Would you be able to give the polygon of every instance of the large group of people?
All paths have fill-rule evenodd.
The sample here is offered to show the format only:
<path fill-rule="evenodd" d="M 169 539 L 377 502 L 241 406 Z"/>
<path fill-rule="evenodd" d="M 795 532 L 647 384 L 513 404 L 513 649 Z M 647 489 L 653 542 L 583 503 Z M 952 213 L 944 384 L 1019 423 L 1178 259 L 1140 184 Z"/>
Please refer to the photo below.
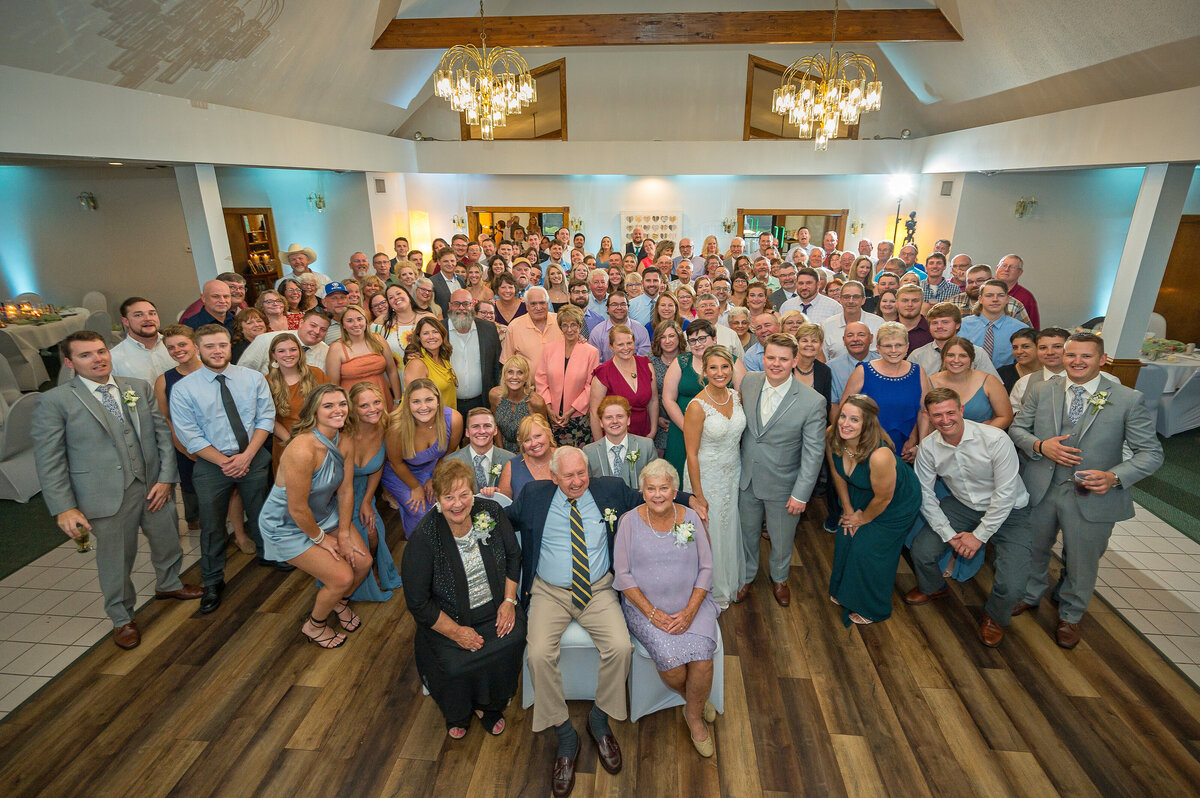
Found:
<path fill-rule="evenodd" d="M 513 224 L 499 237 L 437 239 L 428 257 L 398 237 L 394 254 L 354 252 L 338 280 L 312 269 L 318 253 L 296 243 L 280 254 L 291 270 L 275 286 L 248 298 L 244 276 L 227 272 L 208 282 L 177 323 L 162 328 L 154 301 L 132 296 L 119 309 L 126 336 L 110 351 L 97 333 L 74 333 L 59 348 L 75 377 L 47 394 L 33 421 L 38 467 L 48 506 L 66 535 L 96 534 L 101 585 L 118 647 L 138 645 L 130 575 L 138 527 L 148 534 L 160 597 L 199 601 L 202 614 L 220 609 L 229 536 L 263 567 L 310 573 L 319 587 L 299 633 L 318 647 L 339 648 L 363 623 L 351 602 L 389 600 L 400 586 L 418 629 L 414 645 L 418 672 L 454 740 L 467 734 L 474 714 L 489 734 L 500 735 L 526 659 L 534 691 L 533 730 L 555 729 L 554 795 L 571 792 L 580 740 L 568 717 L 559 664 L 560 637 L 572 620 L 583 626 L 600 654 L 594 702 L 586 726 L 607 771 L 620 771 L 623 756 L 608 720 L 625 718 L 633 638 L 647 649 L 665 685 L 680 695 L 689 736 L 702 757 L 714 754 L 712 689 L 717 616 L 751 596 L 764 546 L 771 597 L 788 608 L 797 522 L 806 513 L 836 537 L 828 593 L 850 627 L 889 619 L 899 560 L 908 549 L 917 583 L 902 600 L 917 607 L 949 593 L 948 581 L 973 579 L 992 541 L 996 575 L 978 627 L 983 645 L 998 646 L 1013 616 L 1036 608 L 1047 593 L 1058 606 L 1057 644 L 1073 648 L 1113 523 L 1133 516 L 1128 487 L 1160 466 L 1162 453 L 1140 394 L 1102 373 L 1104 345 L 1096 335 L 1032 326 L 1040 316 L 1017 255 L 1005 255 L 993 270 L 940 241 L 922 263 L 913 243 L 858 241 L 854 250 L 839 251 L 837 232 L 824 230 L 820 247 L 802 227 L 784 249 L 769 231 L 722 251 L 716 238 L 650 241 L 638 227 L 621 247 L 606 235 L 593 255 L 583 235 L 561 228 L 549 237 Z M 181 486 L 185 520 L 200 532 L 201 586 L 181 583 L 174 484 Z M 1061 529 L 1065 565 L 1051 587 L 1050 551 Z M 408 539 L 398 569 L 388 538 Z M 390 529 L 377 503 L 396 509 Z"/>

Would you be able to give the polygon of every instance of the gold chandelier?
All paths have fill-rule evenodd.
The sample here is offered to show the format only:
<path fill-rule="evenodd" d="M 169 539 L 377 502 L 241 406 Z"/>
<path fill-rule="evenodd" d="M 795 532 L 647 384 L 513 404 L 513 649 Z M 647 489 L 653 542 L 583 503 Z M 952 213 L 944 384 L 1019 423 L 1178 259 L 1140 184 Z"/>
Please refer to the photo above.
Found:
<path fill-rule="evenodd" d="M 525 59 L 512 48 L 494 47 L 489 51 L 486 46 L 483 0 L 480 0 L 481 48 L 470 45 L 456 45 L 445 52 L 434 75 L 435 95 L 449 101 L 453 110 L 462 113 L 466 124 L 480 127 L 482 140 L 494 140 L 494 128 L 506 126 L 508 115 L 516 115 L 537 99 L 536 86 Z"/>
<path fill-rule="evenodd" d="M 853 125 L 858 122 L 860 114 L 879 109 L 883 84 L 877 79 L 874 61 L 867 56 L 851 52 L 839 53 L 834 50 L 839 2 L 835 0 L 833 28 L 828 58 L 820 54 L 798 58 L 784 72 L 780 88 L 773 92 L 772 109 L 798 128 L 798 137 L 802 139 L 814 138 L 816 151 L 826 151 L 830 139 L 838 138 L 839 124 Z"/>

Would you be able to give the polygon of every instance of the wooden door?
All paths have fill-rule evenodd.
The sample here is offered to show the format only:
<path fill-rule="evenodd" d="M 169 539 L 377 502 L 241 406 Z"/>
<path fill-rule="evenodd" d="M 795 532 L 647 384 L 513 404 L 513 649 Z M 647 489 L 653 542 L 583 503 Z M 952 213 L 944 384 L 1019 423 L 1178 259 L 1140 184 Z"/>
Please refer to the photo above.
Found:
<path fill-rule="evenodd" d="M 1182 217 L 1161 285 L 1154 310 L 1166 319 L 1167 333 L 1169 338 L 1186 342 L 1200 342 L 1200 314 L 1196 310 L 1196 282 L 1200 272 L 1196 264 L 1196 254 L 1200 249 L 1200 215 L 1186 215 Z"/>

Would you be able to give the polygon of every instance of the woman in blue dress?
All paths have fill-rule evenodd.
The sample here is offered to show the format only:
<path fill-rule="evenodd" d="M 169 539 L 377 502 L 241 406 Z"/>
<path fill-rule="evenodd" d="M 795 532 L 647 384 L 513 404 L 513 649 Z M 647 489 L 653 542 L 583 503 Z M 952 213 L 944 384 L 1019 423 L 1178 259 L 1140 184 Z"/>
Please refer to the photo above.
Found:
<path fill-rule="evenodd" d="M 505 463 L 496 488 L 511 500 L 517 498 L 526 484 L 533 481 L 551 479 L 549 463 L 556 445 L 554 434 L 550 425 L 544 416 L 535 413 L 522 419 L 518 428 L 516 439 L 521 456 L 512 459 Z"/>
<path fill-rule="evenodd" d="M 895 450 L 905 462 L 912 463 L 919 440 L 929 432 L 929 421 L 922 411 L 922 399 L 931 387 L 928 377 L 918 365 L 905 360 L 908 347 L 908 331 L 900 322 L 885 322 L 876 333 L 876 348 L 880 355 L 880 359 L 856 366 L 847 381 L 842 398 L 861 393 L 873 399 L 878 408 L 878 422 L 891 439 Z"/>
<path fill-rule="evenodd" d="M 891 439 L 879 423 L 879 407 L 869 396 L 847 395 L 842 401 L 837 419 L 827 432 L 827 453 L 834 482 L 843 510 L 836 542 L 829 590 L 831 600 L 843 607 L 843 623 L 869 624 L 891 616 L 891 595 L 903 544 L 920 510 L 921 498 L 919 483 L 911 467 L 896 455 Z"/>
<path fill-rule="evenodd" d="M 398 502 L 405 536 L 411 533 L 434 502 L 430 492 L 433 469 L 447 453 L 457 449 L 463 433 L 463 419 L 456 409 L 445 405 L 436 384 L 428 378 L 419 378 L 408 384 L 401 405 L 391 414 L 385 439 L 387 461 L 382 472 L 382 486 Z"/>
<path fill-rule="evenodd" d="M 354 524 L 372 554 L 374 562 L 373 573 L 364 579 L 350 599 L 357 601 L 386 601 L 391 598 L 393 590 L 401 586 L 401 578 L 386 541 L 384 523 L 375 506 L 374 495 L 380 483 L 386 455 L 384 440 L 390 419 L 383 396 L 376 383 L 365 381 L 354 385 L 349 393 L 355 452 L 353 475 L 354 499 Z"/>
<path fill-rule="evenodd" d="M 953 336 L 942 345 L 942 371 L 930 376 L 931 386 L 954 389 L 963 399 L 963 418 L 1007 430 L 1014 418 L 1012 404 L 1002 382 L 997 377 L 972 368 L 977 349 L 969 339 Z"/>
<path fill-rule="evenodd" d="M 291 441 L 282 458 L 276 480 L 258 517 L 266 559 L 286 561 L 317 578 L 320 584 L 312 609 L 300 630 L 304 638 L 324 648 L 336 648 L 344 644 L 347 635 L 360 627 L 361 619 L 349 606 L 349 596 L 371 570 L 371 557 L 359 534 L 352 527 L 353 507 L 353 471 L 345 469 L 345 460 L 353 458 L 354 446 L 350 435 L 341 434 L 349 419 L 349 400 L 340 385 L 319 385 L 305 400 Z M 343 633 L 334 633 L 327 624 L 330 613 L 336 613 Z"/>

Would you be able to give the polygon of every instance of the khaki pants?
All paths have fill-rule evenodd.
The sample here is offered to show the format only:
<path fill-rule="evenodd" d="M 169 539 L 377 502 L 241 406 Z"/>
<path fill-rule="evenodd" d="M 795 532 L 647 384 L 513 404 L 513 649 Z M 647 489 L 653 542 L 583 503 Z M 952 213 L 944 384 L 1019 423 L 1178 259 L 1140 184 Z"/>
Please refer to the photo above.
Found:
<path fill-rule="evenodd" d="M 528 664 L 535 694 L 532 730 L 537 732 L 568 720 L 568 710 L 564 699 L 559 661 L 561 635 L 572 620 L 576 620 L 590 635 L 599 652 L 600 661 L 595 705 L 612 718 L 623 721 L 627 716 L 626 686 L 633 649 L 617 593 L 612 588 L 613 575 L 609 573 L 592 585 L 592 598 L 583 609 L 573 606 L 570 590 L 551 585 L 536 577 L 532 586 L 527 628 L 527 646 Z"/>

